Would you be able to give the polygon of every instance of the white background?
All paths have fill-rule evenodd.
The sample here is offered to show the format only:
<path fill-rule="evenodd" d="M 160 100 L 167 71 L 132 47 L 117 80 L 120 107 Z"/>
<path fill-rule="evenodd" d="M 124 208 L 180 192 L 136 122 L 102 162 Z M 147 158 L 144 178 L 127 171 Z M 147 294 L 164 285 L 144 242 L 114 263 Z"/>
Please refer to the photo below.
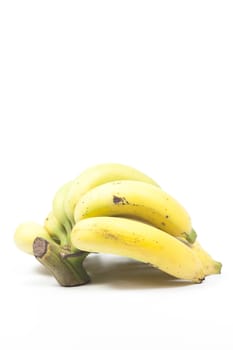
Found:
<path fill-rule="evenodd" d="M 231 1 L 109 1 L 20 1 L 2 0 L 0 4 L 0 154 L 1 165 L 0 182 L 1 279 L 0 336 L 4 349 L 15 347 L 19 349 L 82 349 L 187 349 L 232 349 L 232 254 L 232 194 L 232 127 L 230 123 L 233 115 L 233 10 Z M 30 220 L 42 223 L 50 208 L 53 195 L 59 186 L 77 175 L 91 165 L 110 161 L 131 165 L 150 175 L 183 204 L 190 213 L 201 243 L 215 258 L 223 263 L 222 275 L 209 277 L 200 285 L 192 285 L 172 280 L 153 269 L 120 257 L 93 256 L 85 263 L 93 277 L 90 285 L 74 288 L 61 288 L 44 270 L 34 258 L 17 250 L 13 241 L 14 230 L 19 223 Z"/>

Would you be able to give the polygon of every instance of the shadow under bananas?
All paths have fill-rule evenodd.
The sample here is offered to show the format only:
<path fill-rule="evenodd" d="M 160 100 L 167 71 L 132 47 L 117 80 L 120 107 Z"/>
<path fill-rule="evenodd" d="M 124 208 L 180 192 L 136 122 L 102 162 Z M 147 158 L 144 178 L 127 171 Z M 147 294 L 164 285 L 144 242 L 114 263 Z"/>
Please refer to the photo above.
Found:
<path fill-rule="evenodd" d="M 106 257 L 99 254 L 91 254 L 84 260 L 84 265 L 91 278 L 91 284 L 95 285 L 97 284 L 101 284 L 109 287 L 123 289 L 168 288 L 190 286 L 191 282 L 177 279 L 155 268 L 150 265 L 127 258 L 115 256 L 110 256 Z"/>
<path fill-rule="evenodd" d="M 98 285 L 96 284 L 107 286 L 111 288 L 128 289 L 170 288 L 190 286 L 191 282 L 178 279 L 163 272 L 147 264 L 131 259 L 117 256 L 96 254 L 91 254 L 84 260 L 84 267 L 90 276 L 91 280 L 90 284 L 93 285 Z M 36 273 L 45 276 L 51 276 L 50 272 L 45 269 L 42 265 L 38 265 L 35 269 Z"/>
<path fill-rule="evenodd" d="M 34 271 L 38 274 L 44 276 L 51 276 L 51 274 L 44 266 L 40 265 L 39 265 L 35 267 L 34 266 Z"/>

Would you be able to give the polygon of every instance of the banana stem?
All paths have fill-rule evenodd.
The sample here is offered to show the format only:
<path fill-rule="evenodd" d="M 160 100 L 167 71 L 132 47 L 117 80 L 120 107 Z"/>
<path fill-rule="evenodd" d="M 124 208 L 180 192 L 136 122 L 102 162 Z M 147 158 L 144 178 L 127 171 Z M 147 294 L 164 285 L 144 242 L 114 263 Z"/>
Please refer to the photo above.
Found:
<path fill-rule="evenodd" d="M 73 253 L 68 247 L 60 247 L 55 244 L 37 236 L 33 243 L 33 251 L 34 255 L 38 261 L 46 267 L 53 275 L 60 285 L 65 286 L 75 286 L 82 285 L 88 283 L 90 279 L 83 266 L 83 262 L 85 258 L 88 254 L 87 252 L 80 251 Z"/>

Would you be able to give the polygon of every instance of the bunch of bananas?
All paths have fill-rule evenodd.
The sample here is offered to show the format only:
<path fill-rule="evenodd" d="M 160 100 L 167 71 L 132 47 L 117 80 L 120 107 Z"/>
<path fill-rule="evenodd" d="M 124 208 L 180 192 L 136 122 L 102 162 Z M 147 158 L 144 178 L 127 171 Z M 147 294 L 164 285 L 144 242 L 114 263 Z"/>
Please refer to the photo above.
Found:
<path fill-rule="evenodd" d="M 208 275 L 220 273 L 222 264 L 214 260 L 201 246 L 196 239 L 196 233 L 193 228 L 189 215 L 180 203 L 163 190 L 154 180 L 141 172 L 131 167 L 119 164 L 101 164 L 88 169 L 76 178 L 62 186 L 55 195 L 52 204 L 52 209 L 42 226 L 30 221 L 20 225 L 16 230 L 14 238 L 17 245 L 23 251 L 34 255 L 41 263 L 47 267 L 61 285 L 68 286 L 84 284 L 89 281 L 89 277 L 83 266 L 83 261 L 90 252 L 98 252 L 115 254 L 132 258 L 149 264 L 177 278 L 199 283 Z"/>

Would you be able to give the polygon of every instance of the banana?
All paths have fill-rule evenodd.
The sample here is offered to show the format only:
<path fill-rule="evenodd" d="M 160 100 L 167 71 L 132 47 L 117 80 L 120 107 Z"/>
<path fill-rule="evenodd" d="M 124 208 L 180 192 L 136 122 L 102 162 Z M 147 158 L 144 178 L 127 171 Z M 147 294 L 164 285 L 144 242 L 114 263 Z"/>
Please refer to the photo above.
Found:
<path fill-rule="evenodd" d="M 63 246 L 67 244 L 67 236 L 66 232 L 64 228 L 58 221 L 55 216 L 53 212 L 50 212 L 45 220 L 44 225 L 44 226 L 47 231 L 49 235 L 54 241 Z"/>
<path fill-rule="evenodd" d="M 59 188 L 54 197 L 52 205 L 54 215 L 59 223 L 64 227 L 67 233 L 68 233 L 71 231 L 72 227 L 70 222 L 67 216 L 66 215 L 64 208 L 64 200 L 67 193 L 71 187 L 72 185 L 72 181 L 69 181 L 61 187 Z"/>
<path fill-rule="evenodd" d="M 221 272 L 222 264 L 219 262 L 214 260 L 202 247 L 200 243 L 196 241 L 192 246 L 191 244 L 191 248 L 196 254 L 199 258 L 202 263 L 203 269 L 206 276 L 214 274 L 218 274 Z"/>
<path fill-rule="evenodd" d="M 131 167 L 125 165 L 113 163 L 108 163 L 106 164 L 100 164 L 93 167 L 89 168 L 74 180 L 68 191 L 64 201 L 64 206 L 66 215 L 69 219 L 72 224 L 74 224 L 74 210 L 81 196 L 93 188 L 97 186 L 111 181 L 120 180 L 136 180 L 152 184 L 158 187 L 158 184 L 152 179 L 141 172 Z"/>
<path fill-rule="evenodd" d="M 128 217 L 140 220 L 150 224 L 172 235 L 185 239 L 190 242 L 194 241 L 196 237 L 196 233 L 192 228 L 190 217 L 184 208 L 173 198 L 160 188 L 150 184 L 138 181 L 123 180 L 110 182 L 96 187 L 88 192 L 81 198 L 76 207 L 74 212 L 75 222 L 85 218 L 97 216 L 115 216 Z"/>
<path fill-rule="evenodd" d="M 17 227 L 17 228 L 14 235 L 14 240 L 18 248 L 26 253 L 31 254 L 33 254 L 33 243 L 35 239 L 35 238 L 40 237 L 46 239 L 47 241 L 51 241 L 52 240 L 48 233 L 44 227 L 36 223 L 32 222 L 25 222 Z"/>
<path fill-rule="evenodd" d="M 95 217 L 81 220 L 75 224 L 71 233 L 71 239 L 72 243 L 75 247 L 84 251 L 93 252 L 98 252 L 114 254 L 125 256 L 147 263 L 149 263 L 163 271 L 175 277 L 196 282 L 201 282 L 205 276 L 201 261 L 192 249 L 188 245 L 159 229 L 147 224 L 134 220 L 126 218 L 108 217 Z"/>

